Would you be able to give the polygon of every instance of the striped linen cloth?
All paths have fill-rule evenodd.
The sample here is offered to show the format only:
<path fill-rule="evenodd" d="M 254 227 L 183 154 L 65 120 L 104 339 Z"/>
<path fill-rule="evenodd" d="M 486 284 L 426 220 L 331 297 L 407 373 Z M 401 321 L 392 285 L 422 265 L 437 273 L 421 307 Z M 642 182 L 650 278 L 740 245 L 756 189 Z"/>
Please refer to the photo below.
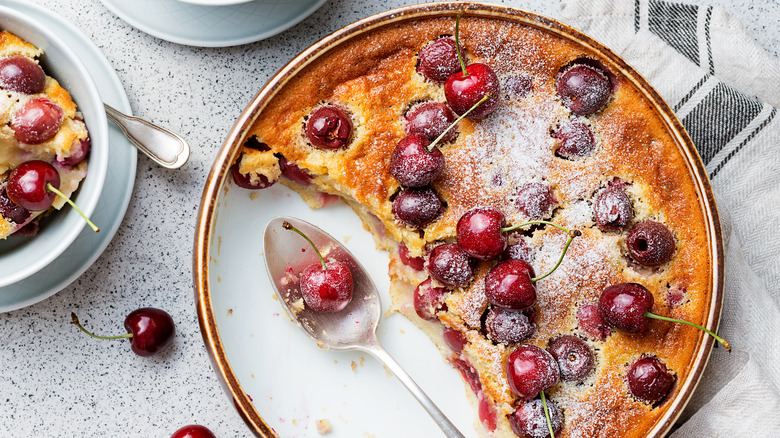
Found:
<path fill-rule="evenodd" d="M 777 108 L 780 104 L 780 68 L 778 60 L 764 52 L 745 32 L 742 25 L 721 9 L 656 0 L 575 0 L 564 5 L 559 13 L 562 21 L 597 39 L 622 57 L 648 80 L 672 107 L 696 145 L 710 177 L 722 220 L 726 249 L 725 299 L 720 334 L 730 341 L 734 350 L 730 355 L 722 348 L 715 349 L 700 384 L 671 437 L 675 438 L 738 437 L 780 437 L 780 119 Z"/>

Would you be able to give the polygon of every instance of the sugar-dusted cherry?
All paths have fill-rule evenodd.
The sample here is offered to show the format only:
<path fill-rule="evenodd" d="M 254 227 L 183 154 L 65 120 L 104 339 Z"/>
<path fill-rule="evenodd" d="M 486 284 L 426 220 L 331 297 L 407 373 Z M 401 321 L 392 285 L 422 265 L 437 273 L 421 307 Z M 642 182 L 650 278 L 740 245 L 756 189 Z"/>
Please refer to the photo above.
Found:
<path fill-rule="evenodd" d="M 444 37 L 435 40 L 427 44 L 418 54 L 419 64 L 418 62 L 417 70 L 420 74 L 429 79 L 436 82 L 443 82 L 460 68 L 458 58 L 455 39 Z"/>
<path fill-rule="evenodd" d="M 654 301 L 654 297 L 646 287 L 636 283 L 620 283 L 607 287 L 601 294 L 598 305 L 600 316 L 611 326 L 619 330 L 629 333 L 640 333 L 646 330 L 649 319 L 655 319 L 689 325 L 705 332 L 711 336 L 729 351 L 731 350 L 730 344 L 710 330 L 692 322 L 661 316 L 651 312 Z"/>
<path fill-rule="evenodd" d="M 611 83 L 606 73 L 599 68 L 588 64 L 574 64 L 564 69 L 557 79 L 556 84 L 556 90 L 563 104 L 575 115 L 584 116 L 593 114 L 601 110 L 607 103 L 612 93 Z"/>
<path fill-rule="evenodd" d="M 456 131 L 452 125 L 456 118 L 451 109 L 441 102 L 433 101 L 419 103 L 413 107 L 406 113 L 405 118 L 407 123 L 406 132 L 408 135 L 415 134 L 422 134 L 432 141 L 438 137 L 443 135 L 441 141 L 446 142 L 451 140 L 455 137 Z"/>
<path fill-rule="evenodd" d="M 352 299 L 354 283 L 352 273 L 349 267 L 346 263 L 336 260 L 331 260 L 326 263 L 319 250 L 309 237 L 285 220 L 283 227 L 299 234 L 312 246 L 319 259 L 319 263 L 313 263 L 305 268 L 300 275 L 300 290 L 305 304 L 314 311 L 321 313 L 330 313 L 337 312 L 345 308 Z"/>
<path fill-rule="evenodd" d="M 507 246 L 507 239 L 502 230 L 505 226 L 505 215 L 499 210 L 492 207 L 477 207 L 471 209 L 462 215 L 457 224 L 456 229 L 458 245 L 470 256 L 481 260 L 487 260 L 495 258 L 502 254 Z"/>
<path fill-rule="evenodd" d="M 594 367 L 595 358 L 591 347 L 584 341 L 578 337 L 570 335 L 563 335 L 556 338 L 548 345 L 547 350 L 558 363 L 562 380 L 567 381 L 582 381 L 590 374 Z"/>
<path fill-rule="evenodd" d="M 316 147 L 323 149 L 337 149 L 347 146 L 352 137 L 353 131 L 353 125 L 350 116 L 342 109 L 335 106 L 328 105 L 317 108 L 309 117 L 306 122 L 305 130 L 307 139 Z"/>
<path fill-rule="evenodd" d="M 513 259 L 500 262 L 490 269 L 485 278 L 485 292 L 488 302 L 495 306 L 518 310 L 526 309 L 534 304 L 536 300 L 536 289 L 533 281 L 535 274 L 532 265 L 522 260 Z"/>
<path fill-rule="evenodd" d="M 0 89 L 12 91 L 27 94 L 37 94 L 43 92 L 45 85 L 46 76 L 41 66 L 28 57 L 18 55 L 0 58 Z"/>
<path fill-rule="evenodd" d="M 653 404 L 658 403 L 664 399 L 671 389 L 675 381 L 675 377 L 660 360 L 658 357 L 649 355 L 642 357 L 634 362 L 630 367 L 626 376 L 629 391 L 633 396 L 642 401 Z"/>
<path fill-rule="evenodd" d="M 632 203 L 627 193 L 625 183 L 617 178 L 606 188 L 599 193 L 596 198 L 594 204 L 594 215 L 597 226 L 602 230 L 613 231 L 623 229 L 630 223 L 634 216 Z"/>
<path fill-rule="evenodd" d="M 536 325 L 532 320 L 525 312 L 497 307 L 491 307 L 488 311 L 485 320 L 485 329 L 488 337 L 491 341 L 508 345 L 513 345 L 520 344 L 529 340 L 536 331 Z"/>
<path fill-rule="evenodd" d="M 549 215 L 557 204 L 557 201 L 554 196 L 551 189 L 548 185 L 541 183 L 528 183 L 520 187 L 515 198 L 515 203 L 519 211 L 524 215 L 530 219 L 539 219 Z"/>
<path fill-rule="evenodd" d="M 546 400 L 550 422 L 549 428 L 546 416 L 543 403 L 541 399 L 534 399 L 518 406 L 514 413 L 509 416 L 509 420 L 510 426 L 515 434 L 521 438 L 546 438 L 551 437 L 550 430 L 551 427 L 556 435 L 563 427 L 563 415 L 555 402 L 551 400 Z"/>
<path fill-rule="evenodd" d="M 578 309 L 576 317 L 579 329 L 591 338 L 595 340 L 604 341 L 610 333 L 609 327 L 601 316 L 598 305 L 598 304 L 592 303 L 583 305 Z"/>
<path fill-rule="evenodd" d="M 555 152 L 556 155 L 567 159 L 575 159 L 588 156 L 594 150 L 596 145 L 594 136 L 589 126 L 581 121 L 575 120 L 564 122 L 557 131 L 552 134 L 552 137 L 560 141 Z"/>
<path fill-rule="evenodd" d="M 651 220 L 645 220 L 636 224 L 629 230 L 626 242 L 629 254 L 634 261 L 646 267 L 658 267 L 670 261 L 676 249 L 676 243 L 672 232 L 663 224 L 659 222 Z"/>
<path fill-rule="evenodd" d="M 45 98 L 35 98 L 25 103 L 12 117 L 10 125 L 16 137 L 20 142 L 33 145 L 42 143 L 54 137 L 59 130 L 63 119 L 63 111 L 58 105 Z"/>
<path fill-rule="evenodd" d="M 140 356 L 149 356 L 159 353 L 169 346 L 175 337 L 175 326 L 172 317 L 166 311 L 155 308 L 147 307 L 134 310 L 125 317 L 124 326 L 127 332 L 123 335 L 111 336 L 101 336 L 95 335 L 84 328 L 80 323 L 76 315 L 71 313 L 72 322 L 80 329 L 92 337 L 99 339 L 117 339 L 128 338 L 133 352 Z"/>
<path fill-rule="evenodd" d="M 539 347 L 531 344 L 526 344 L 520 346 L 508 356 L 506 363 L 506 372 L 509 385 L 512 392 L 524 401 L 532 400 L 542 391 L 551 387 L 558 383 L 560 378 L 560 371 L 557 363 L 551 354 Z"/>
<path fill-rule="evenodd" d="M 429 254 L 426 268 L 433 279 L 446 286 L 454 288 L 467 286 L 473 278 L 474 272 L 474 262 L 456 243 L 447 243 L 435 247 Z"/>
<path fill-rule="evenodd" d="M 507 98 L 519 100 L 528 96 L 533 90 L 533 78 L 530 74 L 516 73 L 517 74 L 512 74 L 504 78 L 503 84 L 502 88 Z"/>
<path fill-rule="evenodd" d="M 410 134 L 402 139 L 396 146 L 390 158 L 389 171 L 401 185 L 408 187 L 423 187 L 428 185 L 436 179 L 444 170 L 445 160 L 441 151 L 435 147 L 429 150 L 430 140 L 423 134 Z"/>
<path fill-rule="evenodd" d="M 446 310 L 446 304 L 444 301 L 450 290 L 442 287 L 437 287 L 433 286 L 430 277 L 417 286 L 413 294 L 413 304 L 416 312 L 419 317 L 424 320 L 433 321 L 437 319 L 436 314 Z"/>
<path fill-rule="evenodd" d="M 405 265 L 410 267 L 418 271 L 423 271 L 424 269 L 425 261 L 423 257 L 415 257 L 411 256 L 409 249 L 401 242 L 398 249 L 400 261 Z"/>
<path fill-rule="evenodd" d="M 420 188 L 406 188 L 400 191 L 392 203 L 392 210 L 398 220 L 405 224 L 414 228 L 422 228 L 439 217 L 444 210 L 442 203 L 435 191 L 430 187 L 424 187 Z"/>
<path fill-rule="evenodd" d="M 9 199 L 6 193 L 5 185 L 0 187 L 0 214 L 2 217 L 12 221 L 16 224 L 24 224 L 29 218 L 31 213 L 26 209 L 18 205 Z"/>
<path fill-rule="evenodd" d="M 188 425 L 181 428 L 174 432 L 171 438 L 216 438 L 212 431 L 204 426 L 200 425 Z"/>
<path fill-rule="evenodd" d="M 516 259 L 523 260 L 529 263 L 533 262 L 534 256 L 532 248 L 524 238 L 520 237 L 513 240 L 515 241 L 510 240 L 510 243 L 500 257 L 501 260 Z"/>

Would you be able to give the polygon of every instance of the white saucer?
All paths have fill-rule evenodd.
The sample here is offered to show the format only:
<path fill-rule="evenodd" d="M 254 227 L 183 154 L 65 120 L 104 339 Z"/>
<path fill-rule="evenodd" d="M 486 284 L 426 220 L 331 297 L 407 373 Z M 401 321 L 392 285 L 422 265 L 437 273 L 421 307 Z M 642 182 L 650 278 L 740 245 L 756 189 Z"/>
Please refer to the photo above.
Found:
<path fill-rule="evenodd" d="M 95 233 L 86 226 L 73 243 L 56 259 L 37 273 L 19 282 L 0 288 L 0 312 L 6 312 L 28 306 L 47 298 L 65 287 L 86 271 L 109 244 L 122 221 L 133 191 L 137 158 L 136 150 L 115 126 L 109 122 L 109 138 L 110 146 L 108 170 L 103 190 L 91 219 L 100 226 L 100 233 Z M 23 0 L 4 0 L 4 5 L 25 14 L 46 25 L 61 36 L 78 55 L 89 71 L 104 101 L 129 115 L 131 108 L 123 87 L 113 68 L 97 47 L 77 28 L 46 9 Z"/>
<path fill-rule="evenodd" d="M 327 0 L 255 0 L 247 3 L 222 6 L 204 6 L 184 3 L 176 0 L 100 0 L 106 7 L 123 20 L 140 30 L 156 37 L 176 43 L 193 46 L 210 47 L 226 47 L 249 43 L 269 37 L 285 30 L 296 24 L 319 8 Z"/>

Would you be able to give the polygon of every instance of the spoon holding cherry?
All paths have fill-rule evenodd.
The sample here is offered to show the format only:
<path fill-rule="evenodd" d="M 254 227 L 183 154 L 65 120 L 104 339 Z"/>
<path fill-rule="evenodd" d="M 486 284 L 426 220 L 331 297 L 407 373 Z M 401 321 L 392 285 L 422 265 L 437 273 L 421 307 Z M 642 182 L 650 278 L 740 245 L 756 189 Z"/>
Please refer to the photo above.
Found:
<path fill-rule="evenodd" d="M 267 270 L 277 296 L 288 314 L 309 337 L 323 349 L 336 350 L 358 350 L 371 354 L 396 376 L 417 399 L 443 431 L 447 437 L 458 438 L 464 437 L 427 395 L 379 343 L 376 332 L 382 312 L 380 298 L 376 287 L 366 271 L 353 254 L 335 239 L 316 226 L 299 219 L 288 217 L 276 217 L 269 222 L 264 231 L 264 258 Z M 331 312 L 319 312 L 304 303 L 299 284 L 299 276 L 304 269 L 312 265 L 318 265 L 322 262 L 311 248 L 313 244 L 325 259 L 345 264 L 351 272 L 353 283 L 352 298 L 343 309 Z M 285 223 L 307 236 L 306 240 L 295 237 Z"/>

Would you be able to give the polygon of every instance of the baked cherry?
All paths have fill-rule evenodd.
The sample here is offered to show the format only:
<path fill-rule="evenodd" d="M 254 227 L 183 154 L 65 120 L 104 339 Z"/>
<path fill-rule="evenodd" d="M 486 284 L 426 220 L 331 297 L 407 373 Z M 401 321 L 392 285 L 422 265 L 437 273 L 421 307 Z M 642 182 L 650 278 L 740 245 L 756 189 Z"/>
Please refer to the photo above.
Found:
<path fill-rule="evenodd" d="M 466 339 L 461 332 L 447 326 L 444 326 L 442 335 L 445 342 L 455 353 L 460 354 L 467 343 Z"/>
<path fill-rule="evenodd" d="M 456 131 L 452 125 L 456 118 L 452 111 L 444 103 L 433 101 L 419 104 L 411 108 L 405 116 L 407 123 L 406 133 L 409 135 L 414 134 L 421 134 L 427 137 L 431 141 L 442 135 L 441 142 L 446 142 L 451 140 L 455 137 Z"/>
<path fill-rule="evenodd" d="M 398 247 L 399 257 L 400 261 L 405 265 L 410 267 L 418 271 L 423 271 L 424 267 L 425 261 L 423 257 L 413 257 L 411 256 L 408 248 L 402 243 Z"/>
<path fill-rule="evenodd" d="M 352 137 L 353 125 L 349 116 L 343 109 L 333 106 L 322 106 L 314 111 L 309 117 L 306 122 L 305 130 L 307 139 L 316 147 L 323 149 L 338 149 L 347 145 Z"/>
<path fill-rule="evenodd" d="M 10 172 L 5 188 L 7 197 L 19 206 L 29 211 L 42 211 L 48 209 L 53 203 L 57 196 L 61 197 L 76 210 L 95 232 L 100 231 L 69 198 L 59 191 L 60 181 L 59 173 L 54 166 L 47 162 L 39 160 L 33 160 L 22 163 Z"/>
<path fill-rule="evenodd" d="M 64 156 L 57 155 L 56 159 L 59 164 L 66 166 L 73 166 L 77 165 L 86 159 L 91 149 L 91 140 L 89 136 L 84 139 L 79 139 L 74 141 L 71 147 L 70 155 Z"/>
<path fill-rule="evenodd" d="M 539 219 L 549 215 L 552 211 L 553 207 L 557 205 L 557 201 L 553 195 L 551 188 L 545 184 L 539 183 L 528 183 L 520 187 L 515 199 L 515 203 L 519 211 L 524 215 L 530 219 Z"/>
<path fill-rule="evenodd" d="M 114 339 L 129 338 L 132 352 L 140 356 L 150 356 L 161 352 L 171 344 L 175 334 L 175 327 L 172 317 L 166 312 L 160 309 L 148 307 L 134 310 L 125 318 L 124 324 L 127 334 L 115 336 L 98 336 L 86 330 L 80 323 L 76 315 L 71 313 L 72 322 L 83 331 L 94 338 L 103 339 Z"/>
<path fill-rule="evenodd" d="M 311 183 L 312 177 L 307 170 L 304 169 L 289 161 L 283 157 L 279 157 L 279 163 L 281 172 L 284 176 L 292 181 L 305 186 Z"/>
<path fill-rule="evenodd" d="M 632 364 L 629 369 L 626 377 L 629 391 L 633 396 L 642 401 L 655 404 L 663 400 L 671 389 L 675 381 L 675 377 L 671 374 L 663 363 L 655 356 L 643 356 Z"/>
<path fill-rule="evenodd" d="M 670 261 L 675 251 L 676 245 L 674 237 L 670 230 L 662 223 L 650 220 L 645 220 L 633 226 L 629 231 L 626 241 L 629 254 L 633 260 L 645 267 L 658 267 Z"/>
<path fill-rule="evenodd" d="M 446 286 L 454 288 L 467 286 L 473 278 L 474 270 L 473 260 L 456 244 L 452 243 L 448 243 L 437 246 L 430 252 L 426 268 L 433 279 Z"/>
<path fill-rule="evenodd" d="M 594 355 L 592 350 L 586 342 L 576 336 L 568 335 L 564 335 L 555 339 L 548 345 L 547 350 L 557 362 L 560 370 L 561 379 L 565 381 L 582 381 L 590 374 L 594 367 Z"/>
<path fill-rule="evenodd" d="M 40 144 L 54 137 L 59 130 L 63 117 L 63 112 L 61 108 L 46 98 L 38 98 L 27 101 L 16 113 L 11 120 L 10 125 L 16 137 L 20 142 L 28 144 Z"/>
<path fill-rule="evenodd" d="M 556 83 L 556 90 L 563 104 L 575 115 L 584 116 L 594 114 L 603 108 L 610 98 L 612 91 L 611 83 L 606 73 L 597 67 L 585 64 L 575 64 L 565 69 L 558 77 Z"/>
<path fill-rule="evenodd" d="M 555 152 L 557 156 L 568 159 L 582 158 L 590 154 L 596 146 L 593 134 L 589 126 L 583 122 L 574 120 L 564 123 L 557 131 L 552 134 L 552 137 L 559 140 L 559 144 Z"/>
<path fill-rule="evenodd" d="M 174 432 L 171 438 L 217 438 L 209 429 L 204 426 L 200 425 L 189 425 L 181 428 Z"/>
<path fill-rule="evenodd" d="M 18 205 L 9 199 L 6 193 L 5 184 L 0 189 L 0 214 L 2 217 L 12 221 L 17 225 L 25 223 L 29 218 L 31 213 L 26 209 Z"/>
<path fill-rule="evenodd" d="M 350 268 L 346 263 L 336 260 L 332 260 L 326 263 L 319 250 L 309 237 L 286 221 L 283 221 L 283 228 L 296 232 L 304 238 L 313 248 L 319 259 L 319 263 L 313 263 L 305 268 L 300 275 L 300 290 L 305 304 L 313 310 L 320 313 L 330 313 L 337 312 L 345 308 L 352 299 L 353 291 L 353 278 Z"/>
<path fill-rule="evenodd" d="M 508 356 L 506 363 L 506 372 L 509 385 L 512 392 L 524 401 L 531 400 L 544 390 L 553 386 L 559 382 L 560 376 L 558 365 L 552 355 L 540 347 L 530 344 L 520 346 Z"/>
<path fill-rule="evenodd" d="M 258 174 L 253 182 L 251 174 L 242 174 L 239 169 L 240 169 L 239 162 L 235 162 L 230 168 L 233 179 L 237 186 L 247 189 L 253 190 L 262 189 L 269 187 L 276 183 L 277 179 L 270 180 L 264 175 Z"/>
<path fill-rule="evenodd" d="M 446 38 L 439 38 L 427 44 L 418 54 L 419 62 L 417 66 L 417 71 L 425 77 L 436 82 L 443 82 L 460 68 L 458 61 L 458 57 L 455 39 Z"/>
<path fill-rule="evenodd" d="M 634 216 L 632 204 L 625 188 L 625 183 L 619 180 L 615 180 L 607 188 L 600 192 L 595 201 L 594 206 L 594 215 L 597 226 L 603 230 L 613 231 L 623 229 L 630 223 Z"/>
<path fill-rule="evenodd" d="M 19 55 L 15 55 L 0 59 L 0 88 L 11 91 L 27 94 L 37 94 L 44 91 L 46 76 L 42 68 L 34 61 L 27 57 Z"/>
<path fill-rule="evenodd" d="M 592 338 L 596 340 L 604 341 L 610 333 L 609 327 L 604 321 L 599 312 L 598 304 L 592 303 L 590 304 L 585 304 L 579 308 L 576 315 L 579 329 Z"/>
<path fill-rule="evenodd" d="M 536 289 L 532 281 L 535 275 L 532 266 L 524 260 L 513 260 L 501 261 L 489 270 L 485 278 L 485 294 L 488 301 L 492 305 L 510 309 L 521 310 L 532 306 L 536 299 Z"/>
<path fill-rule="evenodd" d="M 428 185 L 436 179 L 444 169 L 445 160 L 441 151 L 437 148 L 428 149 L 430 142 L 427 136 L 420 134 L 412 134 L 403 138 L 396 146 L 390 158 L 389 171 L 401 185 L 408 187 L 423 187 Z"/>
<path fill-rule="evenodd" d="M 561 412 L 556 403 L 550 399 L 546 401 L 550 423 L 549 427 L 545 412 L 544 404 L 541 399 L 534 399 L 520 405 L 509 417 L 509 422 L 513 432 L 520 438 L 545 438 L 550 437 L 554 434 L 560 432 L 563 426 L 563 421 Z M 551 435 L 550 428 L 554 431 Z"/>
<path fill-rule="evenodd" d="M 492 307 L 488 310 L 485 322 L 485 327 L 487 336 L 491 341 L 508 345 L 513 345 L 520 344 L 529 340 L 536 331 L 536 326 L 525 312 L 497 307 Z"/>
<path fill-rule="evenodd" d="M 525 239 L 519 238 L 514 239 L 514 243 L 509 244 L 506 249 L 501 255 L 501 260 L 505 260 L 514 259 L 523 260 L 529 263 L 533 262 L 534 256 L 532 249 Z"/>
<path fill-rule="evenodd" d="M 405 224 L 415 228 L 421 228 L 433 221 L 440 216 L 443 211 L 443 206 L 441 201 L 434 190 L 428 186 L 421 188 L 407 188 L 400 191 L 393 201 L 392 206 L 392 210 L 398 220 Z"/>
<path fill-rule="evenodd" d="M 507 239 L 502 232 L 502 228 L 505 227 L 505 215 L 499 210 L 492 207 L 475 207 L 463 214 L 457 224 L 456 229 L 458 245 L 470 256 L 481 260 L 487 260 L 495 258 L 502 254 L 507 246 Z"/>
<path fill-rule="evenodd" d="M 697 328 L 707 333 L 726 348 L 729 353 L 731 349 L 729 343 L 711 331 L 695 323 L 657 315 L 651 312 L 654 301 L 653 295 L 642 285 L 634 283 L 620 283 L 608 287 L 603 291 L 599 299 L 598 307 L 601 316 L 609 325 L 619 330 L 630 333 L 641 333 L 647 328 L 648 318 L 684 324 Z"/>
<path fill-rule="evenodd" d="M 417 286 L 413 294 L 413 302 L 416 313 L 422 319 L 432 321 L 437 319 L 436 314 L 447 309 L 444 300 L 450 291 L 445 288 L 433 286 L 430 277 Z"/>
<path fill-rule="evenodd" d="M 533 90 L 533 77 L 527 74 L 521 74 L 513 74 L 505 78 L 502 86 L 507 98 L 519 100 L 528 96 Z"/>

